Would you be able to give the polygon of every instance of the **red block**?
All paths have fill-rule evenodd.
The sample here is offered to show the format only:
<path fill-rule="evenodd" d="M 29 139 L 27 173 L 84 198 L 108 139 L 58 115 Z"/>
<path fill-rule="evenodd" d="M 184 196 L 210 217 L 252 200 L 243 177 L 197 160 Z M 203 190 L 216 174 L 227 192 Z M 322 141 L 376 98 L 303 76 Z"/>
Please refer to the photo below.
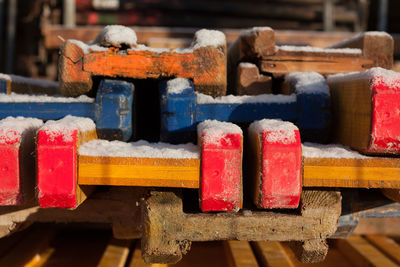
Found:
<path fill-rule="evenodd" d="M 242 206 L 242 162 L 243 140 L 241 128 L 233 124 L 215 121 L 206 121 L 198 125 L 198 135 L 200 139 L 201 149 L 201 169 L 200 192 L 200 207 L 203 212 L 214 211 L 238 211 Z"/>
<path fill-rule="evenodd" d="M 83 200 L 80 194 L 80 189 L 77 183 L 77 160 L 78 148 L 81 143 L 89 140 L 90 134 L 84 134 L 87 132 L 91 132 L 95 130 L 95 125 L 90 119 L 68 116 L 63 119 L 56 122 L 48 122 L 39 130 L 37 144 L 37 185 L 39 205 L 44 208 L 54 207 L 63 208 L 76 208 Z"/>
<path fill-rule="evenodd" d="M 277 120 L 263 120 L 251 124 L 249 128 L 249 136 L 252 149 L 251 155 L 249 160 L 253 163 L 252 169 L 253 189 L 253 200 L 257 207 L 266 209 L 279 208 L 297 208 L 299 203 L 301 191 L 301 143 L 299 131 L 296 126 L 289 122 L 285 122 Z"/>
<path fill-rule="evenodd" d="M 34 148 L 34 136 L 37 129 L 42 125 L 42 121 L 35 119 L 26 119 L 21 117 L 15 118 L 10 117 L 0 121 L 0 205 L 18 205 L 23 204 L 33 199 L 34 193 L 34 186 L 35 178 L 32 174 L 34 173 L 33 166 L 34 159 L 32 155 Z"/>
<path fill-rule="evenodd" d="M 400 154 L 400 73 L 396 73 L 388 71 L 389 75 L 377 75 L 373 77 L 371 82 L 372 98 L 372 120 L 370 145 L 366 152 L 369 153 L 387 153 Z"/>

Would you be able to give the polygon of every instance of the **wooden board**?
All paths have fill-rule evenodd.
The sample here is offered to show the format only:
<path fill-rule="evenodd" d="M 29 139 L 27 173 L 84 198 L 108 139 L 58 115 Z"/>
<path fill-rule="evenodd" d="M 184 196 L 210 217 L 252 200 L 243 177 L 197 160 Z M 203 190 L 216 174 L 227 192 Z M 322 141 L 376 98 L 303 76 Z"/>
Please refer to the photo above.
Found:
<path fill-rule="evenodd" d="M 195 85 L 197 91 L 216 96 L 226 95 L 226 46 L 216 47 L 210 46 L 193 49 L 185 53 L 168 52 L 160 53 L 152 51 L 123 51 L 120 53 L 115 49 L 110 48 L 108 51 L 102 52 L 95 51 L 87 54 L 80 47 L 69 41 L 66 41 L 61 48 L 61 54 L 59 63 L 61 92 L 65 95 L 75 96 L 86 93 L 92 89 L 92 76 L 115 77 L 133 78 L 137 79 L 182 77 L 192 79 Z"/>
<path fill-rule="evenodd" d="M 272 93 L 272 77 L 266 75 L 260 74 L 257 66 L 253 64 L 249 63 L 240 63 L 237 68 L 237 78 L 235 87 L 237 95 L 251 95 L 268 94 Z"/>
<path fill-rule="evenodd" d="M 392 239 L 386 236 L 380 235 L 369 235 L 365 236 L 366 241 L 367 240 L 372 244 L 377 247 L 380 251 L 397 264 L 399 264 L 400 266 L 400 245 Z"/>
<path fill-rule="evenodd" d="M 172 187 L 195 188 L 199 188 L 200 172 L 200 159 L 173 159 L 151 158 L 101 157 L 83 156 L 81 154 L 78 158 L 79 165 L 78 170 L 78 183 L 82 185 L 140 186 L 159 187 Z"/>
<path fill-rule="evenodd" d="M 284 248 L 282 246 L 279 242 L 269 241 L 262 242 L 256 242 L 252 243 L 252 246 L 256 255 L 260 262 L 260 266 L 281 267 L 293 267 L 294 265 L 289 258 L 285 252 Z"/>
<path fill-rule="evenodd" d="M 372 73 L 369 75 L 361 73 L 358 78 L 351 75 L 336 79 L 334 78 L 328 78 L 328 83 L 331 90 L 333 122 L 333 135 L 334 141 L 345 145 L 366 154 L 400 154 L 400 118 L 397 113 L 400 101 L 400 89 L 396 83 L 400 80 L 400 76 L 395 74 L 386 72 L 387 73 Z"/>
<path fill-rule="evenodd" d="M 109 242 L 106 248 L 100 261 L 97 266 L 102 267 L 107 267 L 111 266 L 120 267 L 124 267 L 128 257 L 132 241 L 130 240 L 119 240 L 112 238 Z"/>
<path fill-rule="evenodd" d="M 303 157 L 303 186 L 310 187 L 342 187 L 365 188 L 400 188 L 400 159 L 394 158 L 366 158 L 362 159 L 330 158 L 309 158 Z"/>
<path fill-rule="evenodd" d="M 255 256 L 249 243 L 245 241 L 225 241 L 224 244 L 225 254 L 227 255 L 227 259 L 229 267 L 258 267 L 258 264 Z"/>
<path fill-rule="evenodd" d="M 8 76 L 3 76 L 0 80 L 0 93 L 4 93 L 9 94 L 13 93 L 28 94 L 37 94 L 56 95 L 60 94 L 60 91 L 58 82 L 51 81 L 40 79 L 35 79 L 21 76 L 13 75 L 9 75 L 5 74 Z"/>

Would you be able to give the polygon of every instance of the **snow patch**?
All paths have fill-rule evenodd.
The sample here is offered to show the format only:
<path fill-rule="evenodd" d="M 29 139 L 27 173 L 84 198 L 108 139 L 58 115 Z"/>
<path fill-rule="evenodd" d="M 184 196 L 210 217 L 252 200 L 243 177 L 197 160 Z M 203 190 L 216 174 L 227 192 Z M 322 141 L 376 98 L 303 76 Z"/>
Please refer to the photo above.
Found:
<path fill-rule="evenodd" d="M 302 156 L 308 158 L 370 158 L 350 149 L 348 147 L 338 144 L 331 144 L 325 145 L 313 143 L 305 142 L 302 146 Z"/>
<path fill-rule="evenodd" d="M 192 88 L 191 84 L 189 80 L 184 78 L 174 78 L 176 79 L 172 79 L 167 82 L 167 93 L 170 94 L 178 94 L 182 93 L 185 89 L 190 89 Z"/>
<path fill-rule="evenodd" d="M 204 139 L 202 140 L 206 143 L 210 143 L 215 144 L 220 143 L 221 139 L 225 137 L 226 135 L 231 134 L 238 134 L 243 135 L 243 133 L 240 127 L 232 123 L 227 122 L 223 122 L 215 120 L 207 120 L 205 121 L 200 123 L 197 127 L 197 132 L 199 137 L 202 137 L 204 134 Z"/>
<path fill-rule="evenodd" d="M 240 36 L 248 36 L 257 34 L 257 32 L 262 31 L 272 31 L 274 30 L 270 27 L 264 26 L 260 27 L 254 27 L 250 29 L 245 30 L 240 33 Z"/>
<path fill-rule="evenodd" d="M 330 95 L 329 87 L 324 77 L 316 72 L 292 72 L 285 76 L 285 81 L 292 85 L 293 83 L 295 86 L 295 90 L 296 94 L 323 94 Z"/>
<path fill-rule="evenodd" d="M 198 48 L 210 46 L 218 48 L 226 45 L 226 40 L 225 35 L 224 33 L 220 31 L 214 30 L 201 29 L 195 33 L 193 45 L 193 49 L 198 49 Z"/>
<path fill-rule="evenodd" d="M 265 119 L 257 121 L 250 124 L 248 130 L 250 134 L 257 134 L 259 135 L 266 131 L 266 135 L 265 137 L 267 142 L 272 143 L 277 143 L 290 144 L 296 142 L 295 133 L 298 129 L 293 123 L 285 121 L 273 119 Z"/>
<path fill-rule="evenodd" d="M 211 104 L 222 103 L 231 104 L 236 103 L 234 104 L 255 103 L 273 103 L 284 104 L 296 102 L 296 94 L 286 95 L 275 95 L 271 94 L 251 95 L 234 96 L 234 95 L 223 96 L 214 98 L 208 95 L 203 94 L 199 93 L 196 93 L 197 101 L 196 99 L 197 104 Z"/>
<path fill-rule="evenodd" d="M 82 102 L 92 103 L 96 100 L 93 98 L 89 98 L 88 96 L 84 95 L 75 98 L 69 97 L 60 97 L 44 95 L 29 95 L 12 93 L 10 94 L 0 94 L 0 102 L 5 103 L 17 103 L 34 102 L 38 102 L 42 103 L 47 102 L 67 103 Z"/>
<path fill-rule="evenodd" d="M 8 143 L 13 141 L 20 137 L 25 131 L 29 130 L 33 130 L 35 131 L 43 125 L 43 121 L 39 119 L 33 118 L 27 118 L 19 116 L 17 117 L 8 117 L 4 119 L 0 120 L 0 144 Z"/>
<path fill-rule="evenodd" d="M 241 62 L 239 65 L 239 67 L 244 68 L 257 68 L 257 66 L 255 64 L 246 62 Z"/>
<path fill-rule="evenodd" d="M 119 47 L 123 46 L 132 47 L 136 46 L 137 42 L 137 37 L 135 31 L 128 27 L 120 25 L 107 25 L 96 37 L 94 43 L 106 47 L 112 46 Z"/>
<path fill-rule="evenodd" d="M 276 46 L 276 51 L 295 52 L 300 52 L 321 53 L 336 53 L 353 54 L 357 54 L 361 55 L 362 54 L 362 50 L 361 49 L 353 48 L 323 48 L 308 46 L 294 46 L 284 45 L 282 46 Z"/>
<path fill-rule="evenodd" d="M 79 155 L 91 156 L 114 157 L 125 157 L 148 158 L 174 158 L 178 159 L 189 158 L 200 158 L 200 155 L 198 147 L 191 143 L 178 145 L 174 145 L 165 143 L 150 143 L 143 140 L 135 142 L 129 143 L 118 141 L 111 141 L 94 139 L 84 144 L 79 149 Z"/>
<path fill-rule="evenodd" d="M 81 48 L 84 53 L 84 54 L 88 54 L 91 52 L 104 52 L 110 50 L 106 47 L 103 47 L 98 45 L 93 42 L 87 44 L 81 41 L 72 39 L 67 40 Z"/>
<path fill-rule="evenodd" d="M 363 38 L 365 36 L 377 36 L 384 37 L 382 36 L 391 37 L 391 35 L 385 32 L 379 31 L 370 31 L 368 32 L 361 33 L 353 37 L 346 39 L 343 40 L 328 47 L 328 48 L 339 47 L 344 47 L 348 44 L 354 42 L 355 40 Z"/>
<path fill-rule="evenodd" d="M 87 118 L 72 116 L 68 115 L 62 119 L 56 121 L 52 120 L 48 121 L 39 129 L 45 131 L 48 136 L 49 134 L 50 140 L 54 140 L 58 136 L 62 135 L 65 142 L 71 142 L 73 139 L 73 133 L 76 131 L 82 132 L 95 131 L 96 129 L 95 123 L 91 119 Z"/>
<path fill-rule="evenodd" d="M 160 54 L 165 53 L 167 53 L 171 51 L 169 48 L 157 48 L 149 47 L 141 44 L 127 50 L 130 51 L 147 51 L 156 53 Z"/>

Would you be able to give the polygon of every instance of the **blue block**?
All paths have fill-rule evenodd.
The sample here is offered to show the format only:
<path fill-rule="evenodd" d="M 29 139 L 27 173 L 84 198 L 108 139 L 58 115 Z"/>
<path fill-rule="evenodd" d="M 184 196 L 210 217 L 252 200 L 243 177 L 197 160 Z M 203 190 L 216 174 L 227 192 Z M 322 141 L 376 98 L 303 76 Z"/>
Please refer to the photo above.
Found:
<path fill-rule="evenodd" d="M 266 103 L 204 103 L 200 104 L 196 103 L 196 95 L 192 82 L 190 88 L 187 88 L 180 93 L 167 94 L 166 81 L 161 86 L 161 137 L 162 141 L 175 142 L 186 142 L 191 140 L 195 135 L 196 125 L 201 122 L 209 119 L 213 119 L 221 121 L 227 121 L 240 124 L 245 124 L 266 118 L 271 119 L 280 119 L 295 123 L 306 136 L 312 135 L 318 138 L 323 133 L 327 136 L 327 130 L 330 124 L 330 100 L 329 95 L 323 94 L 297 94 L 295 102 L 277 103 L 270 102 Z"/>
<path fill-rule="evenodd" d="M 57 120 L 69 115 L 90 118 L 96 122 L 96 126 L 99 131 L 100 138 L 130 140 L 133 131 L 132 122 L 132 114 L 134 91 L 134 84 L 123 81 L 111 80 L 103 80 L 100 84 L 98 90 L 95 103 L 85 102 L 72 102 L 68 103 L 58 102 L 28 102 L 10 103 L 0 102 L 0 120 L 9 116 L 18 116 L 39 118 L 45 121 L 50 120 Z"/>
<path fill-rule="evenodd" d="M 132 113 L 134 89 L 134 84 L 125 81 L 111 80 L 101 80 L 96 97 L 96 111 L 95 115 L 96 127 L 104 132 L 112 132 L 111 139 L 120 139 L 119 136 L 121 136 L 121 139 L 126 141 L 129 140 L 132 135 L 133 130 L 132 123 Z M 119 133 L 115 133 L 118 128 Z"/>

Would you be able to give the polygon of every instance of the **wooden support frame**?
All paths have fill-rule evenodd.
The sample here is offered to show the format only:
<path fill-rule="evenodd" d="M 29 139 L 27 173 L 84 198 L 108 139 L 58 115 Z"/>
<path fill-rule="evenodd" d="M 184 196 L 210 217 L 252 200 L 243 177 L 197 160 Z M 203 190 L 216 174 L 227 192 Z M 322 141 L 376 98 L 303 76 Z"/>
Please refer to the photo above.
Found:
<path fill-rule="evenodd" d="M 162 78 L 179 77 L 192 79 L 197 91 L 215 96 L 225 95 L 226 91 L 226 45 L 225 41 L 217 46 L 209 45 L 205 46 L 195 37 L 192 47 L 185 50 L 173 51 L 169 50 L 155 51 L 149 48 L 125 50 L 120 51 L 114 48 L 106 49 L 108 51 L 92 51 L 89 46 L 84 49 L 73 41 L 68 41 L 64 42 L 61 48 L 61 54 L 59 63 L 61 92 L 65 95 L 72 96 L 83 94 L 91 90 L 93 85 L 92 76 L 134 78 L 132 79 Z M 225 36 L 220 32 L 208 31 L 212 33 Z"/>
<path fill-rule="evenodd" d="M 16 75 L 2 74 L 0 72 L 0 93 L 4 93 L 9 94 L 13 93 L 30 94 L 37 94 L 56 95 L 60 94 L 60 91 L 58 82 L 51 81 L 40 79 L 35 79 Z"/>

